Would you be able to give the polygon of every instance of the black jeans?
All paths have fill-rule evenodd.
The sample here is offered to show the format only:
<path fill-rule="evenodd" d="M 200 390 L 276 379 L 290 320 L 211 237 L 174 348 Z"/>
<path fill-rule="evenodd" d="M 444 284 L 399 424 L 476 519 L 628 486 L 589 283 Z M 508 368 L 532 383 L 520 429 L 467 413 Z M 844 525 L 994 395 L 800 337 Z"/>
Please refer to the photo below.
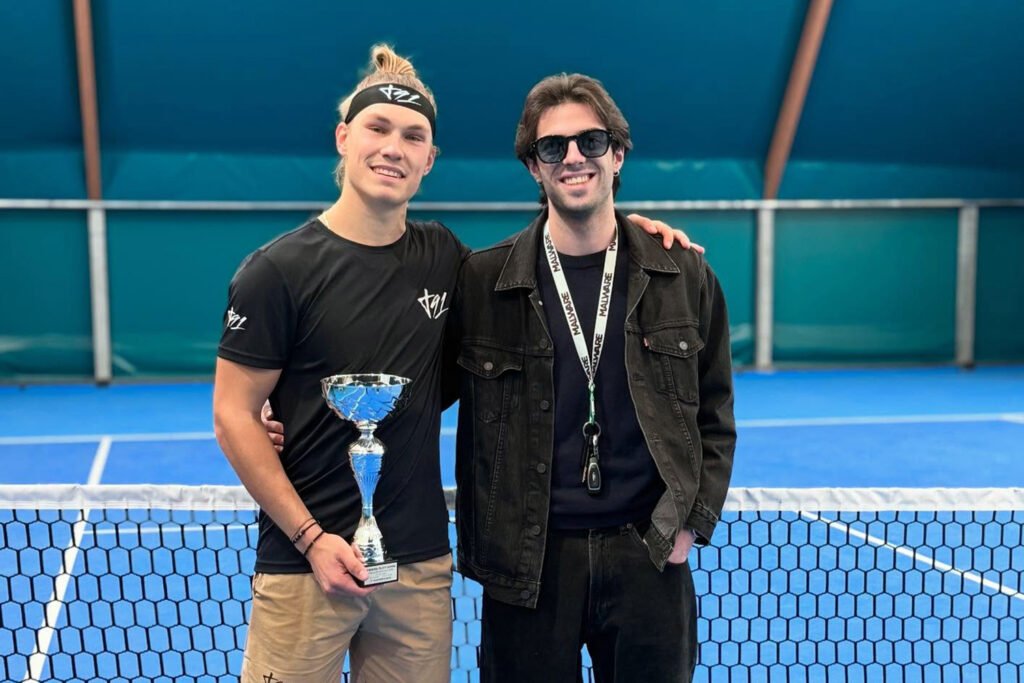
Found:
<path fill-rule="evenodd" d="M 509 605 L 484 596 L 480 658 L 481 683 L 572 683 L 581 681 L 581 648 L 585 643 L 591 656 L 596 683 L 649 683 L 690 682 L 697 659 L 697 606 L 689 564 L 669 565 L 660 573 L 651 562 L 637 527 L 631 524 L 612 529 L 562 532 L 551 530 L 547 540 L 538 606 L 534 609 Z"/>

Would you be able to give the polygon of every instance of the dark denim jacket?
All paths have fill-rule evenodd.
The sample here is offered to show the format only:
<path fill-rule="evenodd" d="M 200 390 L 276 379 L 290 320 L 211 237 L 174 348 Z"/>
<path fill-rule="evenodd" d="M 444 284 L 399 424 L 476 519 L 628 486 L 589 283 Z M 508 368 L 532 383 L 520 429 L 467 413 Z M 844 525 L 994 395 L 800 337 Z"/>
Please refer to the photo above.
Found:
<path fill-rule="evenodd" d="M 460 401 L 456 468 L 457 486 L 458 563 L 461 573 L 482 583 L 490 596 L 507 603 L 536 606 L 547 532 L 553 451 L 553 350 L 537 285 L 536 265 L 545 212 L 524 231 L 494 247 L 474 253 L 464 264 L 450 321 L 449 350 L 458 355 Z M 622 410 L 634 409 L 666 490 L 655 508 L 645 540 L 653 563 L 662 570 L 680 528 L 694 528 L 702 545 L 710 540 L 725 499 L 731 473 L 735 439 L 730 349 L 726 305 L 717 280 L 701 254 L 676 247 L 666 252 L 659 242 L 617 214 L 621 234 L 628 242 L 630 256 L 627 306 L 625 359 L 631 397 L 622 397 Z"/>

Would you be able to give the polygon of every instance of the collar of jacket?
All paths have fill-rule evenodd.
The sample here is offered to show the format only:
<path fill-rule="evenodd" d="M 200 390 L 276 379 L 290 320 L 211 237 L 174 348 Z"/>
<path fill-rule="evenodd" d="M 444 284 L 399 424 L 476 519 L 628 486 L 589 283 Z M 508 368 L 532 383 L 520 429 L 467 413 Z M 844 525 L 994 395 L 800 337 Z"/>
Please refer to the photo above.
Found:
<path fill-rule="evenodd" d="M 536 289 L 537 285 L 536 267 L 543 229 L 548 216 L 548 210 L 544 209 L 525 230 L 519 233 L 512 245 L 507 258 L 495 286 L 495 292 L 518 288 Z M 620 212 L 616 210 L 615 214 L 621 237 L 625 239 L 628 245 L 631 259 L 641 268 L 647 271 L 671 274 L 678 274 L 680 270 L 658 239 L 642 230 L 630 221 Z"/>

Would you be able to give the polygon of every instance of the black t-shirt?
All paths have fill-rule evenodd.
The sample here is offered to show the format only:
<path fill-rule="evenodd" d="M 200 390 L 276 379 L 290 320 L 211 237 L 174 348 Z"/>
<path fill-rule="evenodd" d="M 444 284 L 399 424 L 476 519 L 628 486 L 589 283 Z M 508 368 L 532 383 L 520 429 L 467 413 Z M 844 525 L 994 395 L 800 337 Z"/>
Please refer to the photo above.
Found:
<path fill-rule="evenodd" d="M 269 401 L 276 415 L 286 426 L 286 445 L 281 457 L 286 474 L 313 515 L 325 529 L 351 540 L 360 515 L 360 498 L 346 450 L 358 433 L 353 425 L 331 413 L 321 394 L 320 378 L 341 373 L 386 373 L 411 378 L 404 405 L 381 424 L 375 434 L 386 446 L 380 479 L 372 502 L 388 555 L 402 564 L 438 557 L 448 552 L 447 512 L 441 484 L 439 451 L 441 347 L 444 326 L 459 267 L 467 249 L 441 224 L 409 221 L 402 237 L 390 246 L 372 247 L 345 240 L 315 220 L 266 244 L 246 258 L 231 282 L 225 330 L 218 351 L 220 357 L 252 367 L 283 370 Z M 311 570 L 306 560 L 267 515 L 260 513 L 256 568 L 258 572 L 297 573 Z"/>
<path fill-rule="evenodd" d="M 625 364 L 625 332 L 629 256 L 626 239 L 620 239 L 615 268 L 615 277 L 605 339 L 596 377 L 596 419 L 602 429 L 599 444 L 602 491 L 596 495 L 590 494 L 582 481 L 583 425 L 588 417 L 587 384 L 544 251 L 540 249 L 537 266 L 539 287 L 554 348 L 554 448 L 550 518 L 550 527 L 558 529 L 600 528 L 648 519 L 665 488 L 641 430 L 630 395 Z M 592 350 L 592 343 L 605 256 L 603 252 L 582 256 L 558 254 L 586 340 L 588 351 Z"/>

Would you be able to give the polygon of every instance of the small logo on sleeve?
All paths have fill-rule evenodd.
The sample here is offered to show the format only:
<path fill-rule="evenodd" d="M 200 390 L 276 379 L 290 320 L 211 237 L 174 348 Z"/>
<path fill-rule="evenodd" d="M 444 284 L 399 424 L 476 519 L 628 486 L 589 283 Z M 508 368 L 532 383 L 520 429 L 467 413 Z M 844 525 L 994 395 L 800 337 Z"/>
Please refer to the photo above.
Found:
<path fill-rule="evenodd" d="M 438 319 L 449 310 L 445 305 L 447 293 L 437 294 L 430 294 L 428 290 L 424 288 L 424 295 L 416 300 L 423 308 L 429 318 L 434 319 Z"/>
<path fill-rule="evenodd" d="M 244 325 L 247 320 L 247 318 L 236 313 L 233 308 L 229 308 L 227 315 L 226 328 L 230 330 L 236 330 L 243 331 L 245 330 Z"/>

